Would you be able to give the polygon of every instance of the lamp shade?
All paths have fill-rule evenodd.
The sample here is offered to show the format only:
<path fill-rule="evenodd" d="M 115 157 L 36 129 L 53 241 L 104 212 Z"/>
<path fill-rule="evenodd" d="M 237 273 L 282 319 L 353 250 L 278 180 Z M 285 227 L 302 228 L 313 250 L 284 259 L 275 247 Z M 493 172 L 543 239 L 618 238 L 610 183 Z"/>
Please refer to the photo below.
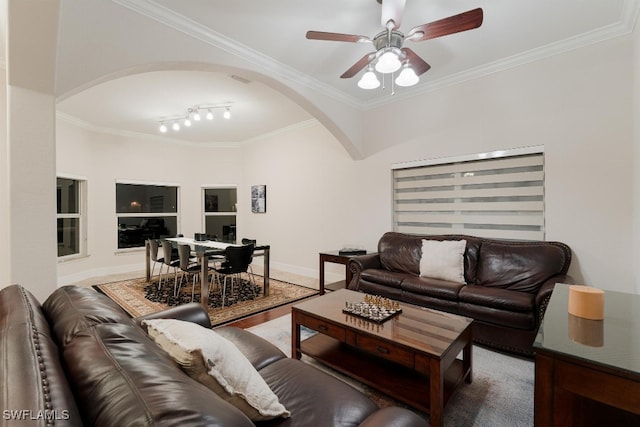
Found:
<path fill-rule="evenodd" d="M 379 72 L 385 74 L 392 73 L 400 69 L 402 65 L 399 59 L 397 54 L 393 51 L 389 49 L 384 52 L 378 59 L 375 65 L 375 69 Z"/>
<path fill-rule="evenodd" d="M 367 72 L 366 71 L 358 82 L 358 86 L 363 89 L 375 89 L 379 87 L 380 83 L 375 74 L 370 67 Z"/>
<path fill-rule="evenodd" d="M 406 63 L 402 70 L 396 79 L 395 82 L 398 86 L 407 87 L 415 85 L 419 82 L 419 78 L 413 69 Z"/>

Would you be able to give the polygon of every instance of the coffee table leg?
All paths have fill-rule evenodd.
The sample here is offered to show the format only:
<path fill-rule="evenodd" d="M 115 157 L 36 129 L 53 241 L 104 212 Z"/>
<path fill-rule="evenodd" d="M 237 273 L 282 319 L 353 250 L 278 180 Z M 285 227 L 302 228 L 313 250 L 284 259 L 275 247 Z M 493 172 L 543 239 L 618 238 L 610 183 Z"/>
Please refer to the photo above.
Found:
<path fill-rule="evenodd" d="M 469 384 L 472 383 L 472 370 L 473 366 L 472 357 L 472 343 L 471 339 L 469 339 L 463 350 L 463 372 L 468 372 L 466 375 L 465 382 Z"/>
<path fill-rule="evenodd" d="M 292 332 L 291 336 L 292 338 L 291 346 L 292 344 L 291 352 L 292 358 L 297 359 L 301 359 L 300 344 L 300 326 L 297 320 L 296 312 L 292 310 Z"/>
<path fill-rule="evenodd" d="M 433 427 L 441 427 L 443 424 L 444 390 L 444 373 L 442 369 L 440 361 L 434 358 L 430 362 L 430 372 L 429 376 L 430 386 L 430 405 L 429 407 L 430 411 L 429 424 Z"/>

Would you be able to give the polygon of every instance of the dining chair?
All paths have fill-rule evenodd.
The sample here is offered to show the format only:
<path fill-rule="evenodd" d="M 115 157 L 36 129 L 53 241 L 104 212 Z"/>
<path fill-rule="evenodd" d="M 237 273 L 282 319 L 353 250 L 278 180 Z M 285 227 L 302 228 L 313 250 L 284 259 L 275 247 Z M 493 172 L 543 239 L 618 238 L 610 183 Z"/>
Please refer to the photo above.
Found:
<path fill-rule="evenodd" d="M 240 279 L 240 273 L 247 273 L 250 264 L 251 264 L 253 252 L 255 247 L 253 243 L 248 245 L 236 246 L 228 246 L 225 250 L 225 260 L 216 270 L 216 272 L 224 277 L 224 281 L 222 287 L 222 307 L 224 307 L 225 303 L 227 284 L 227 279 L 231 278 L 232 293 L 234 288 L 233 289 L 234 280 L 242 282 Z M 249 284 L 254 284 L 251 288 L 253 293 L 253 297 L 256 298 L 255 289 L 255 281 L 250 278 Z"/>
<path fill-rule="evenodd" d="M 254 239 L 244 238 L 240 242 L 244 245 L 253 244 L 254 246 L 254 251 L 258 240 Z M 252 263 L 253 257 L 250 264 L 249 265 L 249 272 L 252 277 L 252 279 L 255 283 L 255 278 L 252 266 Z"/>
<path fill-rule="evenodd" d="M 158 258 L 158 254 L 159 246 L 158 240 L 152 238 L 148 239 L 150 253 L 150 257 L 153 262 L 151 274 L 151 277 L 153 277 L 156 264 L 160 264 L 159 271 L 158 275 L 159 279 L 158 289 L 160 289 L 162 281 L 162 267 L 164 263 L 164 258 Z"/>
<path fill-rule="evenodd" d="M 180 291 L 185 276 L 186 274 L 188 282 L 188 276 L 191 275 L 192 283 L 191 302 L 193 302 L 195 293 L 196 281 L 198 280 L 201 266 L 198 262 L 194 262 L 191 256 L 191 249 L 189 245 L 181 244 L 178 247 L 179 264 L 178 267 L 183 273 L 181 276 L 177 289 L 174 286 L 174 297 L 177 297 Z"/>
<path fill-rule="evenodd" d="M 167 271 L 165 274 L 166 278 L 165 283 L 168 281 L 169 269 L 172 268 L 174 269 L 174 295 L 177 284 L 177 269 L 179 266 L 179 260 L 176 253 L 174 251 L 173 245 L 167 241 L 163 241 L 162 245 L 163 253 L 164 257 L 163 258 L 164 263 L 167 267 Z"/>

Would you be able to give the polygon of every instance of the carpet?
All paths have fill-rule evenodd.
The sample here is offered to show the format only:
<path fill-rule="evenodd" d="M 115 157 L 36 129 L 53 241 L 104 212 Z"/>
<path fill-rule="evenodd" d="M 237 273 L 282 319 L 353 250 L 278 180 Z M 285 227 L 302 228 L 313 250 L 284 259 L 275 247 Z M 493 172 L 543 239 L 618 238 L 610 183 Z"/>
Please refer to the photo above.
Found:
<path fill-rule="evenodd" d="M 221 305 L 221 296 L 219 291 L 211 290 L 209 297 L 209 316 L 214 326 L 226 323 L 263 311 L 303 299 L 318 294 L 317 290 L 270 278 L 270 291 L 267 297 L 261 296 L 262 284 L 262 276 L 255 275 L 259 286 L 252 289 L 252 285 L 234 286 L 234 291 L 230 297 L 230 286 L 227 287 L 227 296 L 224 309 Z M 164 286 L 158 291 L 157 281 L 149 283 L 143 278 L 133 279 L 97 285 L 93 287 L 114 301 L 130 315 L 136 317 L 160 311 L 172 306 L 186 303 L 191 301 L 191 285 L 183 286 L 178 298 L 173 297 L 173 281 Z M 196 286 L 195 301 L 200 302 L 199 285 Z M 258 296 L 254 299 L 254 290 Z M 246 275 L 242 280 L 247 281 Z"/>
<path fill-rule="evenodd" d="M 518 427 L 533 426 L 534 361 L 511 356 L 473 345 L 473 380 L 471 384 L 463 384 L 454 393 L 445 408 L 444 423 L 445 427 Z M 291 351 L 291 316 L 287 315 L 247 329 L 273 343 L 290 357 Z M 335 371 L 304 355 L 301 360 L 317 367 L 367 394 L 380 407 L 395 405 L 408 407 L 394 399 Z M 302 327 L 300 339 L 305 339 L 315 332 Z M 418 411 L 414 411 L 427 420 L 429 415 Z"/>

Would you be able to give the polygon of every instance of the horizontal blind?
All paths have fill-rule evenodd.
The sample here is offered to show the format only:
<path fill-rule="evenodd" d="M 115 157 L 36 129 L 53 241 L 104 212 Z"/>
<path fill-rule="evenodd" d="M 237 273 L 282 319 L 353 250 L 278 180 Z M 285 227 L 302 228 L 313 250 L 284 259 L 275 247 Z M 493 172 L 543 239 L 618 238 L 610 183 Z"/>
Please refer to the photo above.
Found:
<path fill-rule="evenodd" d="M 543 153 L 439 164 L 393 170 L 394 194 L 394 231 L 416 234 L 466 234 L 480 237 L 522 240 L 544 240 L 544 171 Z"/>

